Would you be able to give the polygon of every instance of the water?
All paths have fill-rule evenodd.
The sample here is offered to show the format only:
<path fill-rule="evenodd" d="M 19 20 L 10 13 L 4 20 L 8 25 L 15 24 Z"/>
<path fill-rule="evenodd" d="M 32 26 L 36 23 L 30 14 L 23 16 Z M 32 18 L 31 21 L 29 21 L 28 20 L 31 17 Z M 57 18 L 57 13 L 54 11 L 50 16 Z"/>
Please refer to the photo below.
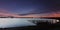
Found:
<path fill-rule="evenodd" d="M 28 26 L 35 26 L 36 24 L 28 21 L 31 20 L 54 20 L 52 19 L 46 19 L 34 18 L 0 18 L 0 28 L 5 28 L 16 27 Z"/>
<path fill-rule="evenodd" d="M 37 25 L 28 21 L 29 20 L 31 20 L 29 18 L 25 19 L 27 18 L 0 18 L 0 28 L 4 28 L 15 27 L 24 26 L 26 26 Z"/>

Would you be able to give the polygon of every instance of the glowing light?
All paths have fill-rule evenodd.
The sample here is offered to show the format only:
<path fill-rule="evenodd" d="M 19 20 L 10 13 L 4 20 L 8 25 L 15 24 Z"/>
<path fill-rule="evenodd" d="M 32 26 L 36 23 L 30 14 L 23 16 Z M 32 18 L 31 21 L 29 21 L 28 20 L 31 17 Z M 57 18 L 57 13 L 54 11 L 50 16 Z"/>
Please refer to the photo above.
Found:
<path fill-rule="evenodd" d="M 55 21 L 59 22 L 59 20 L 57 20 Z"/>

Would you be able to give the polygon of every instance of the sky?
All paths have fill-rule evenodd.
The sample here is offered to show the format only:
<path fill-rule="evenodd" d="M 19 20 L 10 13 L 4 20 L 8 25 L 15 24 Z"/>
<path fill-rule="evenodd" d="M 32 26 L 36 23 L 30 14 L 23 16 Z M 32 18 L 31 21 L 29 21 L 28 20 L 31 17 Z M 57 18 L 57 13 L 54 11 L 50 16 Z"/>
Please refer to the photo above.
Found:
<path fill-rule="evenodd" d="M 46 15 L 51 16 L 55 16 L 53 15 L 60 17 L 60 16 L 57 15 L 60 15 L 60 1 L 58 0 L 0 0 L 0 14 L 8 15 L 6 14 L 12 15 L 10 14 L 21 16 L 40 16 L 38 17 L 43 16 L 48 16 Z"/>

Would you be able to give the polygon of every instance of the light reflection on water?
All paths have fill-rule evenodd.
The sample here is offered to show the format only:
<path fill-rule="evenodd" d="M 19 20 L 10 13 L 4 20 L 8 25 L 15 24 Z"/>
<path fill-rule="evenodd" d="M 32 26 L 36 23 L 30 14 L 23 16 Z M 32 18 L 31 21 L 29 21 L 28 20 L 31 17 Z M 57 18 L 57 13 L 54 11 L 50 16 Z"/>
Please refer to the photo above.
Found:
<path fill-rule="evenodd" d="M 39 18 L 0 18 L 0 28 L 4 28 L 15 27 L 27 26 L 32 26 L 37 25 L 33 23 L 28 21 L 28 20 L 43 20 L 41 19 Z M 49 19 L 48 20 L 52 20 L 53 19 Z M 46 20 L 48 19 L 43 19 L 44 20 Z"/>
<path fill-rule="evenodd" d="M 13 27 L 24 26 L 35 25 L 37 25 L 30 22 L 26 21 L 29 19 L 25 18 L 27 19 L 23 18 L 0 18 L 0 28 L 2 28 Z"/>

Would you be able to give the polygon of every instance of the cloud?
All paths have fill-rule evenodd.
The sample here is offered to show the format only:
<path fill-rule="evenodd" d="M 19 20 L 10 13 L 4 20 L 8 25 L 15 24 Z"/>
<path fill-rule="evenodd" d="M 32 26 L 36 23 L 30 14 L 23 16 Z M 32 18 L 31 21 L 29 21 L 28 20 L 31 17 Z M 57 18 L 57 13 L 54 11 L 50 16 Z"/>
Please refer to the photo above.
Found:
<path fill-rule="evenodd" d="M 0 16 L 3 17 L 3 16 L 6 17 L 10 16 L 17 17 L 60 17 L 60 11 L 56 12 L 46 13 L 39 13 L 41 14 L 37 13 L 32 13 L 22 14 L 18 14 L 10 13 L 9 11 L 2 9 L 0 9 Z"/>
<path fill-rule="evenodd" d="M 0 17 L 8 17 L 9 16 L 18 17 L 20 15 L 15 14 L 10 12 L 5 9 L 0 8 Z"/>
<path fill-rule="evenodd" d="M 49 13 L 37 14 L 30 14 L 22 16 L 20 17 L 60 17 L 60 12 L 52 12 L 54 13 Z"/>

